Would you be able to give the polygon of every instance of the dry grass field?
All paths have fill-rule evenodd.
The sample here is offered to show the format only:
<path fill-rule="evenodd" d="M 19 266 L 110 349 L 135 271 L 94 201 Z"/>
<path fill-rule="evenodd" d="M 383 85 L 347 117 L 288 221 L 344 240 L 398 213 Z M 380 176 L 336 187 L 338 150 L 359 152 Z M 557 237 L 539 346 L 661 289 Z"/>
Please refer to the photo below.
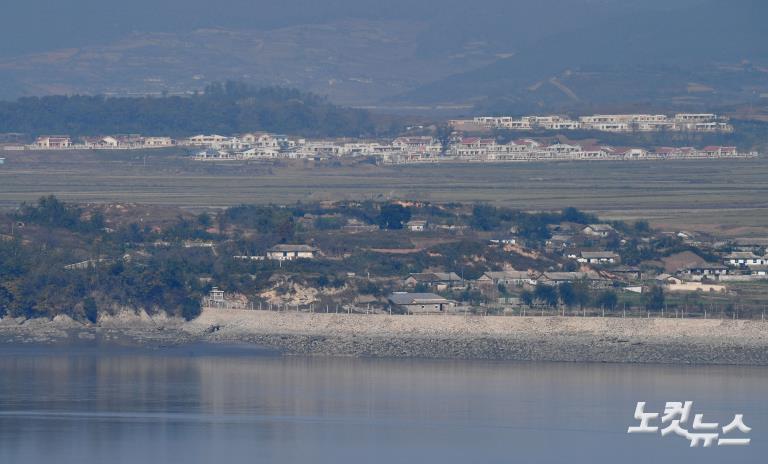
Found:
<path fill-rule="evenodd" d="M 195 162 L 179 150 L 142 152 L 2 152 L 7 162 L 0 166 L 0 205 L 8 208 L 50 193 L 67 200 L 85 202 L 128 202 L 189 207 L 220 207 L 243 203 L 286 203 L 323 200 L 408 198 L 442 202 L 460 201 L 471 202 L 482 201 L 529 210 L 543 210 L 574 206 L 612 218 L 645 218 L 660 226 L 713 231 L 728 235 L 763 235 L 768 221 L 768 159 L 646 162 L 572 162 L 481 165 L 477 164 L 447 164 L 418 166 L 380 167 L 365 163 L 339 165 L 298 162 L 276 164 L 248 163 L 214 164 Z"/>

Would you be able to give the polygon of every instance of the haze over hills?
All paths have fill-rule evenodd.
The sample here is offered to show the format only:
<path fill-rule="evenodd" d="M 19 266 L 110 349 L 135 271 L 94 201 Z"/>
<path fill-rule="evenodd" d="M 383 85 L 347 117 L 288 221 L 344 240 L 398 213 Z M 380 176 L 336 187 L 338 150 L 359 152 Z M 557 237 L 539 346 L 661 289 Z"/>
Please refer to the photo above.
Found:
<path fill-rule="evenodd" d="M 214 81 L 237 79 L 257 85 L 282 85 L 326 95 L 336 103 L 373 107 L 446 106 L 467 113 L 474 106 L 485 111 L 587 110 L 632 105 L 654 108 L 700 108 L 742 103 L 765 105 L 768 88 L 768 35 L 761 21 L 768 13 L 768 4 L 755 0 L 716 1 L 708 0 L 647 1 L 611 0 L 478 1 L 473 4 L 456 0 L 436 2 L 424 0 L 377 2 L 369 0 L 334 0 L 327 2 L 289 0 L 281 3 L 223 0 L 215 11 L 209 11 L 202 0 L 154 2 L 139 0 L 129 3 L 74 0 L 65 7 L 41 0 L 33 0 L 12 8 L 0 23 L 0 98 L 65 93 L 127 95 L 193 92 Z M 90 20 L 82 24 L 85 10 Z"/>
<path fill-rule="evenodd" d="M 512 57 L 500 60 L 482 68 L 457 74 L 416 89 L 400 97 L 405 101 L 496 100 L 485 103 L 499 107 L 514 107 L 531 111 L 537 108 L 594 106 L 601 107 L 625 103 L 644 104 L 651 106 L 699 107 L 757 100 L 768 90 L 768 32 L 762 23 L 768 15 L 768 4 L 751 0 L 737 0 L 729 2 L 715 2 L 663 12 L 648 12 L 599 25 L 587 25 L 577 30 L 555 34 L 534 44 Z"/>

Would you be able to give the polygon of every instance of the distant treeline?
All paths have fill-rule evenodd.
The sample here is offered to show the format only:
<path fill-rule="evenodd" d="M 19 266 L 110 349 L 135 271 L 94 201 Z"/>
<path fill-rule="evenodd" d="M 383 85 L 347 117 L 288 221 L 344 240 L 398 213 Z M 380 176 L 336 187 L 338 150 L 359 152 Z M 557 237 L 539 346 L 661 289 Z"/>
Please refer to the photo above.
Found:
<path fill-rule="evenodd" d="M 138 133 L 148 135 L 190 136 L 199 133 L 215 133 L 226 135 L 262 130 L 271 132 L 310 136 L 367 136 L 390 130 L 386 127 L 380 127 L 368 111 L 337 106 L 316 95 L 280 87 L 258 88 L 236 82 L 210 84 L 203 93 L 187 96 L 124 98 L 113 98 L 101 96 L 53 96 L 21 98 L 14 102 L 0 102 L 0 133 L 50 134 L 85 135 Z"/>

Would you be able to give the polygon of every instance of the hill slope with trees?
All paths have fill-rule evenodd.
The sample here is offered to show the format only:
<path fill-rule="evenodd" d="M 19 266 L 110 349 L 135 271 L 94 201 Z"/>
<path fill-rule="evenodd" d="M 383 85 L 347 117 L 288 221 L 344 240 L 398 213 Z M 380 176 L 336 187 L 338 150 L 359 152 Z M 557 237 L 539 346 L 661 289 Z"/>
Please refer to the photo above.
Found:
<path fill-rule="evenodd" d="M 187 96 L 128 98 L 110 98 L 102 96 L 61 96 L 25 97 L 12 102 L 0 102 L 0 132 L 14 132 L 34 135 L 58 133 L 75 136 L 80 135 L 135 133 L 150 135 L 187 136 L 199 133 L 218 133 L 225 135 L 259 130 L 308 136 L 360 136 L 373 135 L 386 128 L 378 127 L 371 114 L 367 111 L 337 106 L 316 95 L 280 87 L 258 88 L 235 82 L 210 84 L 203 93 Z"/>

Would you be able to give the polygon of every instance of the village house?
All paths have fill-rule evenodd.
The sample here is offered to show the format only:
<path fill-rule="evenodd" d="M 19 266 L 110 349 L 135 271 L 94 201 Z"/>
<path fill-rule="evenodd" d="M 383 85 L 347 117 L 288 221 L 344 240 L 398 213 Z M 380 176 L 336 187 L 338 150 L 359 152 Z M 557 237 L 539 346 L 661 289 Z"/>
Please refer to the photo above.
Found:
<path fill-rule="evenodd" d="M 495 139 L 472 137 L 465 137 L 452 144 L 450 150 L 451 155 L 461 160 L 470 161 L 486 161 L 489 153 L 497 151 L 497 145 Z"/>
<path fill-rule="evenodd" d="M 120 141 L 116 138 L 112 136 L 106 136 L 101 139 L 101 145 L 108 148 L 117 148 L 121 145 Z"/>
<path fill-rule="evenodd" d="M 481 286 L 498 285 L 511 286 L 536 285 L 536 277 L 534 273 L 527 271 L 511 270 L 497 271 L 490 271 L 485 273 L 475 281 L 477 285 Z"/>
<path fill-rule="evenodd" d="M 514 245 L 517 243 L 517 239 L 513 237 L 509 237 L 505 238 L 493 238 L 488 241 L 492 245 Z"/>
<path fill-rule="evenodd" d="M 91 269 L 96 267 L 100 264 L 113 262 L 113 260 L 108 258 L 95 258 L 63 266 L 64 270 L 80 270 Z"/>
<path fill-rule="evenodd" d="M 768 276 L 768 265 L 758 265 L 756 266 L 749 266 L 746 270 L 742 272 L 752 276 Z"/>
<path fill-rule="evenodd" d="M 717 158 L 733 156 L 736 156 L 738 152 L 736 147 L 730 146 L 729 147 L 723 146 L 706 146 L 701 151 L 704 156 L 708 157 Z"/>
<path fill-rule="evenodd" d="M 419 285 L 427 287 L 438 291 L 442 291 L 451 288 L 461 287 L 463 284 L 463 280 L 460 276 L 453 272 L 427 272 L 425 273 L 414 273 L 409 275 L 404 281 L 404 285 L 408 287 L 415 287 Z"/>
<path fill-rule="evenodd" d="M 431 293 L 418 293 L 396 292 L 388 297 L 389 302 L 394 306 L 400 308 L 409 314 L 420 313 L 439 313 L 452 311 L 455 307 L 455 303 L 441 296 Z"/>
<path fill-rule="evenodd" d="M 229 138 L 224 136 L 213 134 L 215 135 L 198 135 L 191 137 L 187 140 L 187 144 L 193 146 L 197 146 L 213 148 L 221 148 L 223 144 L 229 140 Z"/>
<path fill-rule="evenodd" d="M 267 258 L 271 260 L 283 261 L 287 261 L 299 259 L 314 259 L 318 250 L 312 246 L 299 244 L 300 245 L 284 244 L 280 245 L 277 245 L 271 248 L 267 252 Z"/>
<path fill-rule="evenodd" d="M 605 238 L 612 234 L 615 230 L 611 225 L 607 224 L 589 224 L 581 230 L 584 235 Z"/>
<path fill-rule="evenodd" d="M 578 281 L 583 280 L 595 287 L 601 287 L 610 285 L 611 281 L 603 277 L 599 274 L 595 272 L 546 272 L 537 278 L 537 284 L 558 286 L 564 283 L 572 283 Z"/>
<path fill-rule="evenodd" d="M 563 250 L 572 246 L 573 246 L 573 236 L 568 234 L 554 234 L 545 242 L 545 246 L 548 251 L 552 251 Z"/>
<path fill-rule="evenodd" d="M 378 230 L 380 228 L 376 225 L 372 224 L 367 224 L 359 219 L 351 218 L 347 220 L 347 222 L 342 228 L 342 230 L 351 233 L 370 232 Z"/>
<path fill-rule="evenodd" d="M 675 285 L 682 284 L 683 280 L 679 278 L 673 276 L 667 273 L 663 273 L 654 277 L 654 281 L 659 285 L 665 286 L 670 285 Z"/>
<path fill-rule="evenodd" d="M 397 138 L 392 142 L 392 146 L 395 150 L 416 153 L 425 153 L 438 154 L 441 152 L 442 148 L 441 144 L 434 138 L 429 136 L 420 136 L 416 137 L 401 137 Z"/>
<path fill-rule="evenodd" d="M 705 263 L 703 264 L 693 264 L 681 267 L 676 273 L 677 275 L 693 280 L 699 280 L 703 278 L 717 279 L 720 276 L 728 274 L 728 267 L 717 263 Z"/>
<path fill-rule="evenodd" d="M 406 223 L 406 228 L 411 231 L 414 232 L 422 232 L 426 230 L 427 222 L 428 221 L 422 220 L 412 220 Z"/>
<path fill-rule="evenodd" d="M 59 149 L 68 148 L 72 146 L 72 141 L 70 137 L 65 135 L 52 135 L 48 136 L 41 136 L 36 139 L 35 145 L 37 148 L 50 149 Z"/>
<path fill-rule="evenodd" d="M 169 147 L 174 145 L 173 139 L 169 137 L 146 137 L 143 142 L 143 145 L 147 147 Z"/>
<path fill-rule="evenodd" d="M 742 267 L 763 265 L 767 264 L 765 257 L 758 256 L 751 252 L 734 252 L 724 256 L 724 263 L 729 266 L 734 267 Z"/>
<path fill-rule="evenodd" d="M 281 144 L 281 138 L 267 133 L 247 133 L 240 137 L 242 143 L 250 147 L 253 147 L 266 149 L 279 150 L 283 148 Z"/>
<path fill-rule="evenodd" d="M 579 263 L 596 264 L 614 264 L 620 262 L 620 256 L 614 252 L 606 251 L 582 251 L 576 259 Z"/>
<path fill-rule="evenodd" d="M 252 147 L 237 154 L 243 159 L 268 159 L 287 158 L 291 157 L 287 154 L 283 157 L 280 151 L 276 149 L 272 148 L 256 147 Z"/>
<path fill-rule="evenodd" d="M 622 265 L 611 268 L 608 272 L 622 279 L 631 281 L 636 280 L 642 280 L 642 271 L 639 267 Z"/>

